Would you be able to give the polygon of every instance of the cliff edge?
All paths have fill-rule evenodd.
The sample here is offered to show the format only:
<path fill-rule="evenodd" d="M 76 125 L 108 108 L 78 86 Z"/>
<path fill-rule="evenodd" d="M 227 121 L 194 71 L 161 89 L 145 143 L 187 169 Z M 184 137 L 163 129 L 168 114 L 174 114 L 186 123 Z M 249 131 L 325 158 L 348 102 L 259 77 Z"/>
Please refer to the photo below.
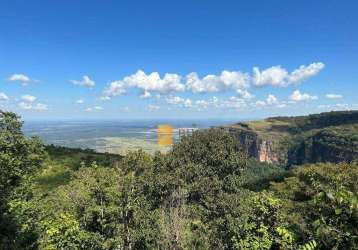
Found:
<path fill-rule="evenodd" d="M 256 121 L 243 122 L 221 127 L 230 132 L 238 143 L 238 147 L 248 153 L 248 155 L 257 159 L 262 162 L 267 162 L 289 167 L 293 165 L 298 165 L 306 163 L 325 162 L 350 162 L 358 159 L 358 111 L 335 111 L 305 116 L 289 117 L 274 117 Z"/>

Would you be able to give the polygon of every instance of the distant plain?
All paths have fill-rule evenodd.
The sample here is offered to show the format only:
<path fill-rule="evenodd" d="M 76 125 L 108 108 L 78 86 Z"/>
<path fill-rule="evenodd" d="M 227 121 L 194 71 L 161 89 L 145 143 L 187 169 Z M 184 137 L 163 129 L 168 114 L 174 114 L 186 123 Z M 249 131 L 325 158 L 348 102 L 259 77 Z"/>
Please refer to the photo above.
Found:
<path fill-rule="evenodd" d="M 196 127 L 200 129 L 226 124 L 233 123 L 233 121 L 221 120 L 139 120 L 117 121 L 94 121 L 25 121 L 24 126 L 24 133 L 28 136 L 39 136 L 45 144 L 51 144 L 75 148 L 88 148 L 93 149 L 98 152 L 105 152 L 119 154 L 124 154 L 129 151 L 141 149 L 152 154 L 156 151 L 166 152 L 170 147 L 161 146 L 157 144 L 157 128 L 159 124 L 169 124 L 174 127 L 173 139 L 175 143 L 178 139 L 178 128 Z"/>

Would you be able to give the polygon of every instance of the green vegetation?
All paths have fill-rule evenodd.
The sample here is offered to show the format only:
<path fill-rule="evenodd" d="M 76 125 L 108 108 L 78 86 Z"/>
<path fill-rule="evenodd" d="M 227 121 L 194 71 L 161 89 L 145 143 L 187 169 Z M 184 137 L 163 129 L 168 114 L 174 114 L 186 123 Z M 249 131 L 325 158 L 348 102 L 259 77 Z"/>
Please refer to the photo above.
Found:
<path fill-rule="evenodd" d="M 358 157 L 358 111 L 333 111 L 330 112 L 306 116 L 290 117 L 274 117 L 263 120 L 235 124 L 227 127 L 233 135 L 239 135 L 240 146 L 244 148 L 250 156 L 258 158 L 260 147 L 263 141 L 269 142 L 272 147 L 267 150 L 268 157 L 275 163 L 287 167 L 308 163 L 329 162 L 337 163 L 342 162 L 351 162 Z"/>
<path fill-rule="evenodd" d="M 166 154 L 158 152 L 153 156 L 139 150 L 123 156 L 96 153 L 92 151 L 49 146 L 45 149 L 37 139 L 25 139 L 20 130 L 21 124 L 13 113 L 2 113 L 1 124 L 1 189 L 2 195 L 1 226 L 0 249 L 258 249 L 358 249 L 358 163 L 353 160 L 348 163 L 323 163 L 306 165 L 289 170 L 270 164 L 260 163 L 246 155 L 238 146 L 233 135 L 221 129 L 198 131 L 189 137 L 185 137 Z M 345 137 L 355 136 L 347 133 Z M 10 139 L 17 143 L 8 143 Z"/>

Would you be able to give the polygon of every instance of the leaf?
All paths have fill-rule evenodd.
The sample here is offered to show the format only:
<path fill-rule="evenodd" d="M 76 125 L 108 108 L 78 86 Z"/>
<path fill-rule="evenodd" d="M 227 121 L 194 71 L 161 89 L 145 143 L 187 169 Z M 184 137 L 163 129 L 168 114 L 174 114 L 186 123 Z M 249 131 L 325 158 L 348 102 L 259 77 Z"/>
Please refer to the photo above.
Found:
<path fill-rule="evenodd" d="M 340 208 L 336 208 L 335 210 L 335 214 L 338 215 L 342 213 L 342 209 Z"/>

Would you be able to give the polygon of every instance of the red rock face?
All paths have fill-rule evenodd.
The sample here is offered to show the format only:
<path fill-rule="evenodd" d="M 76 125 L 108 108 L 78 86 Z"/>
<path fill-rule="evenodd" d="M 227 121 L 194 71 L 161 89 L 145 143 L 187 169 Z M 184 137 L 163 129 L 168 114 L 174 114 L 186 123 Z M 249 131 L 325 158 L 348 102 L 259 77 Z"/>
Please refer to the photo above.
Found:
<path fill-rule="evenodd" d="M 260 145 L 259 143 L 258 155 L 258 158 L 260 162 L 277 163 L 279 162 L 277 154 L 273 151 L 273 143 L 269 141 L 262 141 Z"/>

